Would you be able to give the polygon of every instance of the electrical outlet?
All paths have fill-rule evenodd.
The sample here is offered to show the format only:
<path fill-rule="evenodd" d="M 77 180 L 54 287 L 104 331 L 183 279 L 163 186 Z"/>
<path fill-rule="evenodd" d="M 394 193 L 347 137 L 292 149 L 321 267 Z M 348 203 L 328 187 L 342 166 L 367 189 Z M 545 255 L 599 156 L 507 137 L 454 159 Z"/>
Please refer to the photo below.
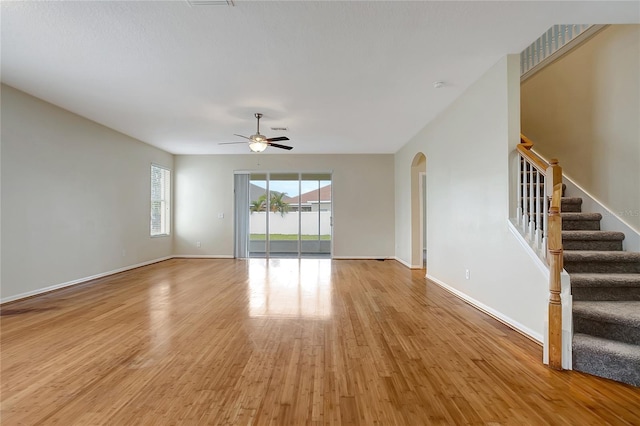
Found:
<path fill-rule="evenodd" d="M 199 241 L 196 242 L 196 247 L 199 248 L 201 247 L 201 242 Z"/>
<path fill-rule="evenodd" d="M 126 257 L 126 249 L 122 249 L 121 253 L 122 257 Z"/>
<path fill-rule="evenodd" d="M 469 269 L 465 269 L 465 277 L 468 281 L 470 278 L 470 271 Z"/>
<path fill-rule="evenodd" d="M 224 213 L 218 213 L 218 217 L 219 219 L 223 219 L 224 217 Z"/>

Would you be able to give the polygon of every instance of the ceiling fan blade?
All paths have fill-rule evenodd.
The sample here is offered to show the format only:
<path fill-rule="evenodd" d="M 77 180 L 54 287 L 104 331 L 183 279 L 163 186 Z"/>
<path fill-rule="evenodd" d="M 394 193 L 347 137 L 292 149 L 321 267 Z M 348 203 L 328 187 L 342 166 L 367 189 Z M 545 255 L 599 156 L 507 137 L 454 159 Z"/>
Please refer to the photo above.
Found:
<path fill-rule="evenodd" d="M 236 136 L 240 137 L 250 140 L 252 139 L 250 137 L 242 136 L 244 135 L 234 134 Z"/>
<path fill-rule="evenodd" d="M 293 148 L 294 147 L 279 144 L 268 142 L 268 145 L 273 147 L 278 148 L 289 150 L 292 150 Z"/>
<path fill-rule="evenodd" d="M 283 141 L 290 140 L 288 139 L 290 138 L 282 136 L 284 137 L 279 137 L 269 138 L 265 140 L 268 142 L 272 142 Z"/>
<path fill-rule="evenodd" d="M 247 142 L 242 141 L 240 142 L 232 142 L 222 143 L 218 143 L 219 145 L 230 144 L 246 144 Z"/>

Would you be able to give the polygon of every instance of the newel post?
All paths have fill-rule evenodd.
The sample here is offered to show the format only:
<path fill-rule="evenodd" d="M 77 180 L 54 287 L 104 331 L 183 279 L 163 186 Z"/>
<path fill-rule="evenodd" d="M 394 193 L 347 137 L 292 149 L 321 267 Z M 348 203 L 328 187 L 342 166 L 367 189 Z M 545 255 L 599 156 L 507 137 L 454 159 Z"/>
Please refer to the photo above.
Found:
<path fill-rule="evenodd" d="M 547 179 L 553 184 L 548 186 L 551 198 L 551 206 L 549 211 L 548 224 L 547 257 L 550 269 L 548 317 L 549 353 L 549 367 L 556 369 L 562 369 L 562 317 L 561 284 L 561 275 L 563 267 L 562 227 L 561 208 L 562 186 L 562 170 L 556 159 L 552 159 L 546 171 Z"/>

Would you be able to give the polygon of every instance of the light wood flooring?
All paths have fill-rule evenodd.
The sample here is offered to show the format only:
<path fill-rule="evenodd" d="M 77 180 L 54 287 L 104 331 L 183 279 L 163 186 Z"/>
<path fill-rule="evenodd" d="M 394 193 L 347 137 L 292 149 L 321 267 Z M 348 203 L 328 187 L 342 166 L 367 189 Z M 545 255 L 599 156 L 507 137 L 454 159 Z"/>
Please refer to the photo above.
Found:
<path fill-rule="evenodd" d="M 640 389 L 575 372 L 555 372 L 541 364 L 541 347 L 424 279 L 424 271 L 410 271 L 395 261 L 263 260 L 174 259 L 1 307 L 1 425 L 192 425 L 201 424 L 224 425 L 354 425 L 549 425 L 640 425 Z"/>

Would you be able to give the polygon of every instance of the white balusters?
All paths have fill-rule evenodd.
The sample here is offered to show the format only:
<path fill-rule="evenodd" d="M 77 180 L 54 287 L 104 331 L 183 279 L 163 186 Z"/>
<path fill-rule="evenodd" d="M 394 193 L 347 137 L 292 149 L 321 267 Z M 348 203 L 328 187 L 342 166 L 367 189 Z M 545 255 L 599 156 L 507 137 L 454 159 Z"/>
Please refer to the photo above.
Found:
<path fill-rule="evenodd" d="M 529 218 L 528 237 L 532 242 L 535 230 L 535 211 L 534 180 L 534 176 L 535 170 L 532 164 L 529 163 L 528 186 L 529 208 L 528 214 Z"/>
<path fill-rule="evenodd" d="M 534 243 L 538 249 L 541 249 L 542 235 L 542 217 L 541 210 L 543 201 L 543 197 L 540 190 L 541 188 L 540 182 L 542 174 L 536 169 L 535 178 L 536 176 L 535 189 L 535 206 L 536 210 L 535 231 L 535 236 Z"/>
<path fill-rule="evenodd" d="M 545 170 L 541 170 L 538 166 L 522 155 L 518 152 L 518 159 L 519 163 L 517 181 L 517 220 L 521 230 L 533 248 L 539 252 L 543 257 L 546 257 L 547 230 L 548 212 L 548 199 L 546 193 L 547 189 L 545 175 Z"/>
<path fill-rule="evenodd" d="M 517 225 L 521 225 L 523 222 L 523 186 L 523 180 L 524 166 L 525 162 L 523 161 L 522 157 L 518 152 L 518 162 L 517 183 L 517 188 L 516 186 L 517 193 L 517 204 L 516 215 Z"/>
<path fill-rule="evenodd" d="M 542 254 L 545 259 L 547 256 L 547 250 L 546 250 L 548 239 L 548 215 L 549 209 L 548 200 L 548 186 L 546 176 L 544 176 L 544 184 L 543 189 L 544 189 L 542 197 L 543 197 L 543 211 L 542 242 L 541 246 L 542 250 Z"/>

